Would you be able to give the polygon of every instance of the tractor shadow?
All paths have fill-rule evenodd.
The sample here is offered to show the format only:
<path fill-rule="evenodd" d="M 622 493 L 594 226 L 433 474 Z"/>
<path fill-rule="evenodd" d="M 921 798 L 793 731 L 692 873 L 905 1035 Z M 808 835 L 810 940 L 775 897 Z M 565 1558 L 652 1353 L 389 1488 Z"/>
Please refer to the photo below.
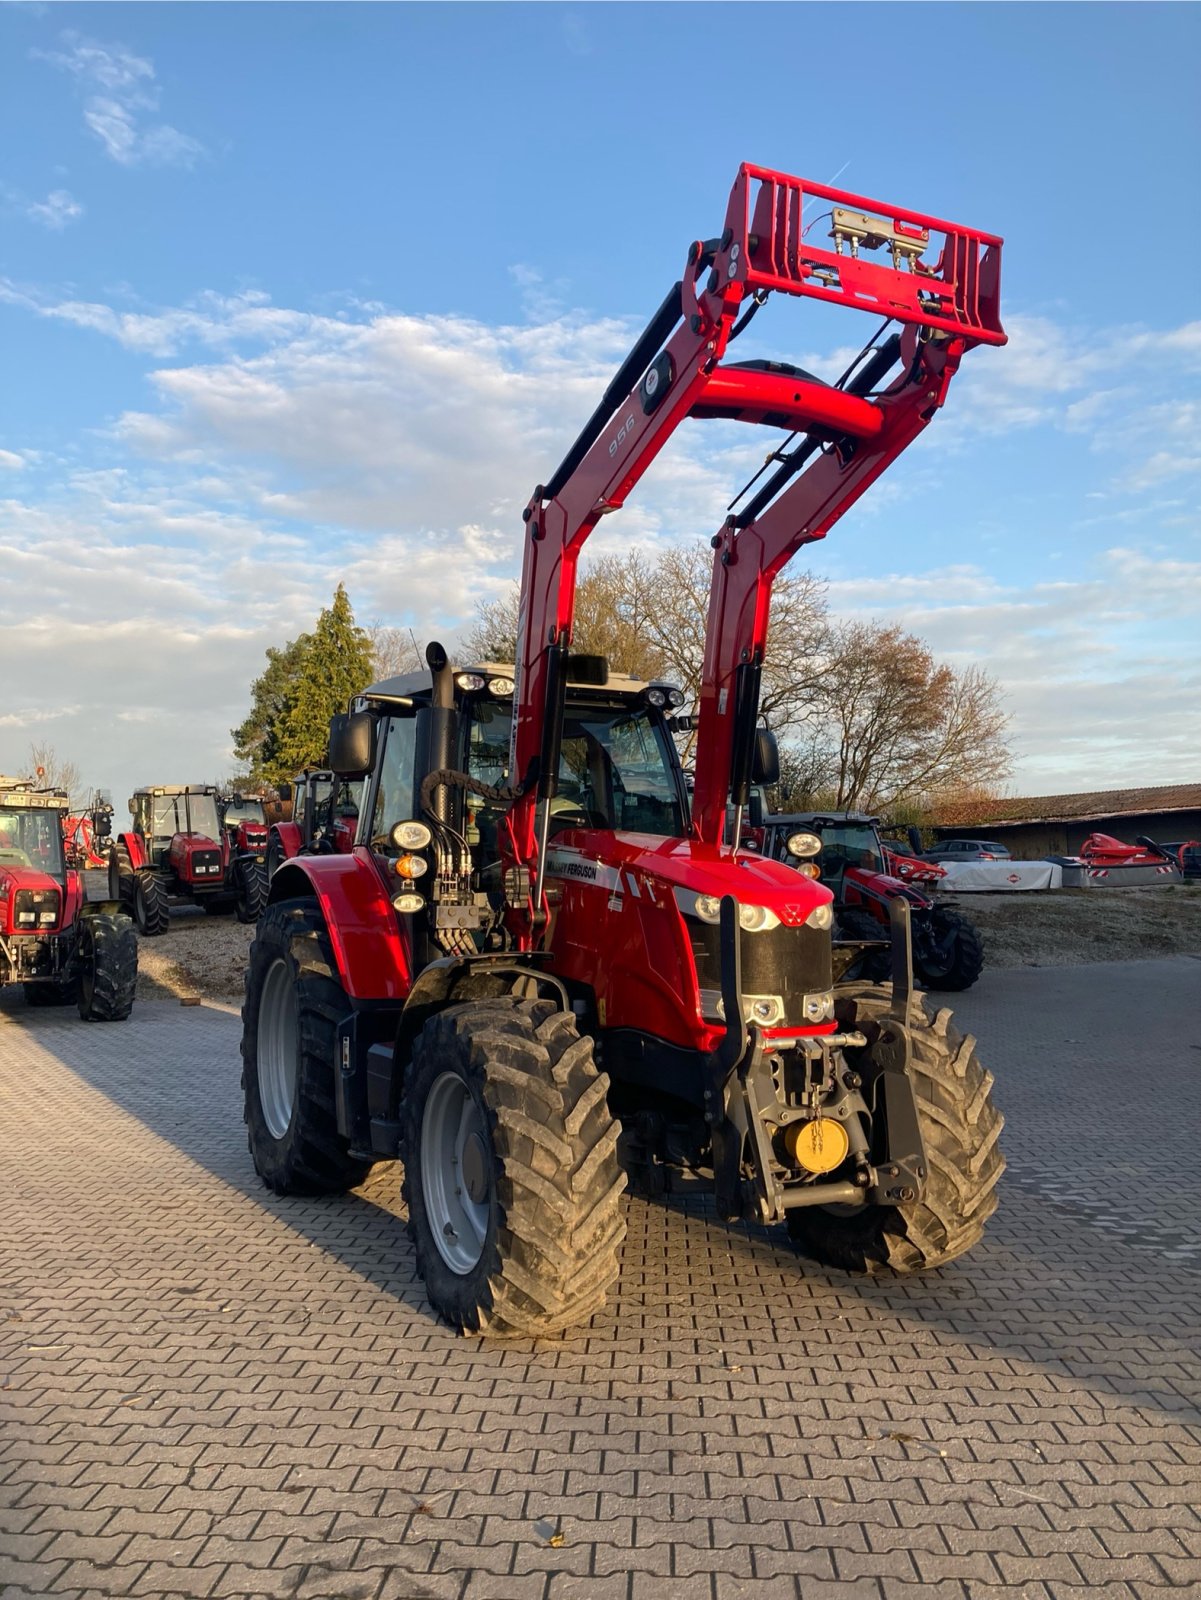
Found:
<path fill-rule="evenodd" d="M 1019 1167 L 1002 1180 L 999 1209 L 973 1253 L 929 1277 L 853 1277 L 825 1269 L 794 1251 L 783 1229 L 722 1223 L 707 1196 L 630 1197 L 622 1277 L 591 1329 L 515 1346 L 532 1350 L 600 1338 L 606 1342 L 695 1340 L 716 1330 L 731 1341 L 750 1342 L 757 1360 L 770 1350 L 785 1352 L 788 1367 L 804 1370 L 807 1348 L 816 1363 L 845 1339 L 857 1365 L 873 1347 L 891 1371 L 890 1347 L 931 1346 L 959 1361 L 1002 1357 L 1016 1376 L 1030 1368 L 1050 1375 L 1055 1385 L 1157 1409 L 1178 1423 L 1200 1422 L 1201 1371 L 1191 1335 L 1201 1311 L 1201 1270 L 1177 1265 L 1059 1204 Z M 0 994 L 0 1029 L 17 1023 L 74 1075 L 284 1228 L 332 1258 L 432 1330 L 451 1336 L 432 1312 L 416 1270 L 399 1200 L 400 1164 L 380 1164 L 360 1190 L 320 1199 L 275 1196 L 261 1184 L 250 1161 L 241 1114 L 237 1018 L 210 1008 L 139 1002 L 129 1023 L 100 1028 L 63 1013 L 31 1010 L 11 991 Z M 200 1019 L 202 1038 L 188 1019 Z"/>

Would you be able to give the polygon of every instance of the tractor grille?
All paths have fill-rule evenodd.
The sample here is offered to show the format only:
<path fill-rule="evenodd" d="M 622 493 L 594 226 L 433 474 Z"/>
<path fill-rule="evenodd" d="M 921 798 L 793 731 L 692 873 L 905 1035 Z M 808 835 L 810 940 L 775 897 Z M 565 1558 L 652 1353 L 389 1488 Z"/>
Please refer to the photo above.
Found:
<path fill-rule="evenodd" d="M 220 852 L 213 850 L 198 850 L 191 855 L 191 868 L 193 877 L 199 881 L 210 881 L 215 882 L 221 877 L 222 871 Z"/>
<path fill-rule="evenodd" d="M 14 896 L 13 915 L 13 928 L 15 932 L 40 932 L 52 930 L 57 927 L 60 914 L 60 894 L 56 888 L 18 890 Z"/>
<path fill-rule="evenodd" d="M 832 986 L 832 940 L 829 931 L 783 925 L 757 933 L 741 932 L 741 970 L 744 995 L 780 995 L 784 1000 L 784 1015 L 780 1027 L 803 1027 L 812 1024 L 802 1015 L 803 996 L 828 991 Z M 721 992 L 720 927 L 691 918 L 687 919 L 699 988 Z"/>

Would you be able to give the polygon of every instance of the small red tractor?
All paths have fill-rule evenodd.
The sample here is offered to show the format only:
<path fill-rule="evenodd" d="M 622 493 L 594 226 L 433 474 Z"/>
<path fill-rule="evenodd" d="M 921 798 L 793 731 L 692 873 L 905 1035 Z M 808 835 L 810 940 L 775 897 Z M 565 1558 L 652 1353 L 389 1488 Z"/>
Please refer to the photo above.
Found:
<path fill-rule="evenodd" d="M 255 922 L 265 902 L 267 885 L 265 872 L 266 826 L 261 820 L 245 819 L 231 830 L 223 826 L 218 805 L 219 790 L 211 784 L 138 788 L 129 803 L 133 828 L 120 834 L 111 847 L 108 860 L 110 897 L 132 912 L 140 934 L 151 937 L 167 932 L 170 902 L 192 902 L 212 914 L 234 910 L 240 922 Z"/>
<path fill-rule="evenodd" d="M 76 1005 L 82 1018 L 96 1021 L 125 1020 L 133 1007 L 137 977 L 137 942 L 131 921 L 112 904 L 85 902 L 81 873 L 67 866 L 64 837 L 69 801 L 66 791 L 36 787 L 34 780 L 0 778 L 0 986 L 20 981 L 30 1006 Z"/>
<path fill-rule="evenodd" d="M 808 858 L 799 870 L 811 869 L 834 892 L 837 938 L 864 944 L 862 955 L 848 969 L 848 976 L 882 978 L 892 969 L 889 949 L 892 903 L 902 899 L 908 904 L 914 977 L 925 989 L 961 992 L 975 984 L 984 966 L 984 944 L 978 930 L 960 910 L 930 900 L 915 885 L 945 876 L 943 868 L 889 851 L 879 837 L 876 818 L 857 812 L 772 814 L 762 821 L 763 852 L 797 866 L 797 858 Z"/>
<path fill-rule="evenodd" d="M 749 787 L 778 781 L 778 752 L 758 713 L 773 580 L 799 548 L 821 537 L 938 414 L 962 358 L 974 345 L 999 345 L 999 238 L 761 168 L 742 166 L 718 234 L 692 242 L 684 269 L 556 471 L 527 501 L 516 664 L 458 661 L 431 643 L 425 671 L 376 682 L 330 730 L 329 768 L 367 785 L 352 851 L 294 856 L 276 870 L 248 962 L 242 1044 L 244 1111 L 255 1168 L 276 1193 L 334 1193 L 360 1184 L 375 1161 L 400 1157 L 415 1260 L 433 1308 L 464 1331 L 536 1336 L 582 1323 L 598 1309 L 618 1271 L 627 1181 L 651 1191 L 708 1188 L 720 1217 L 782 1225 L 819 1260 L 855 1270 L 937 1268 L 974 1245 L 996 1205 L 1001 1120 L 972 1042 L 913 993 L 908 901 L 891 901 L 892 986 L 836 981 L 831 888 L 740 846 Z M 571 650 L 577 561 L 600 517 L 619 509 L 676 429 L 688 417 L 733 419 L 789 432 L 711 539 L 714 553 L 691 801 L 672 734 L 682 692 L 610 674 L 605 659 Z M 781 362 L 727 362 L 727 350 L 770 296 L 870 310 L 886 321 L 834 384 Z M 809 237 L 825 215 L 832 243 Z"/>
<path fill-rule="evenodd" d="M 292 784 L 280 785 L 281 798 L 292 803 L 292 818 L 272 825 L 268 837 L 266 864 L 268 875 L 272 875 L 284 861 L 301 854 L 346 854 L 354 848 L 363 786 L 362 782 L 346 780 L 327 770 L 308 770 L 298 775 Z"/>

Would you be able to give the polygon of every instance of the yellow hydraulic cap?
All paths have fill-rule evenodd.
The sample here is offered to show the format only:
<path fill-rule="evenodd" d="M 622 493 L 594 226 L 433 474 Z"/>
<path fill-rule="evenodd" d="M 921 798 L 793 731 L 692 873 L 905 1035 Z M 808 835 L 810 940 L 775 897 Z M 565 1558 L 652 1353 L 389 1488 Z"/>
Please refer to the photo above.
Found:
<path fill-rule="evenodd" d="M 827 1118 L 818 1118 L 812 1121 L 790 1124 L 784 1132 L 784 1144 L 791 1158 L 807 1171 L 814 1173 L 824 1173 L 834 1170 L 846 1159 L 849 1149 L 849 1138 L 843 1123 Z"/>

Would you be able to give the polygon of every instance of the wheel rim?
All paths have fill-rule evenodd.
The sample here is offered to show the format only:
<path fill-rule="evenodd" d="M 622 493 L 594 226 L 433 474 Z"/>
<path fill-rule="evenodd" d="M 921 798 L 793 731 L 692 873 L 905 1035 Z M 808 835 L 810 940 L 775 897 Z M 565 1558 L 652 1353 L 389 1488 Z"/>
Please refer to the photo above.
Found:
<path fill-rule="evenodd" d="M 422 1187 L 429 1226 L 440 1255 L 453 1272 L 461 1276 L 468 1274 L 481 1260 L 491 1215 L 491 1178 L 490 1139 L 482 1113 L 462 1077 L 447 1071 L 436 1079 L 427 1098 L 422 1119 L 420 1156 Z"/>
<path fill-rule="evenodd" d="M 260 1001 L 257 1035 L 257 1057 L 259 1100 L 268 1130 L 275 1139 L 283 1139 L 290 1125 L 295 1102 L 299 1037 L 296 1005 L 290 969 L 282 957 L 275 961 L 267 973 Z"/>

